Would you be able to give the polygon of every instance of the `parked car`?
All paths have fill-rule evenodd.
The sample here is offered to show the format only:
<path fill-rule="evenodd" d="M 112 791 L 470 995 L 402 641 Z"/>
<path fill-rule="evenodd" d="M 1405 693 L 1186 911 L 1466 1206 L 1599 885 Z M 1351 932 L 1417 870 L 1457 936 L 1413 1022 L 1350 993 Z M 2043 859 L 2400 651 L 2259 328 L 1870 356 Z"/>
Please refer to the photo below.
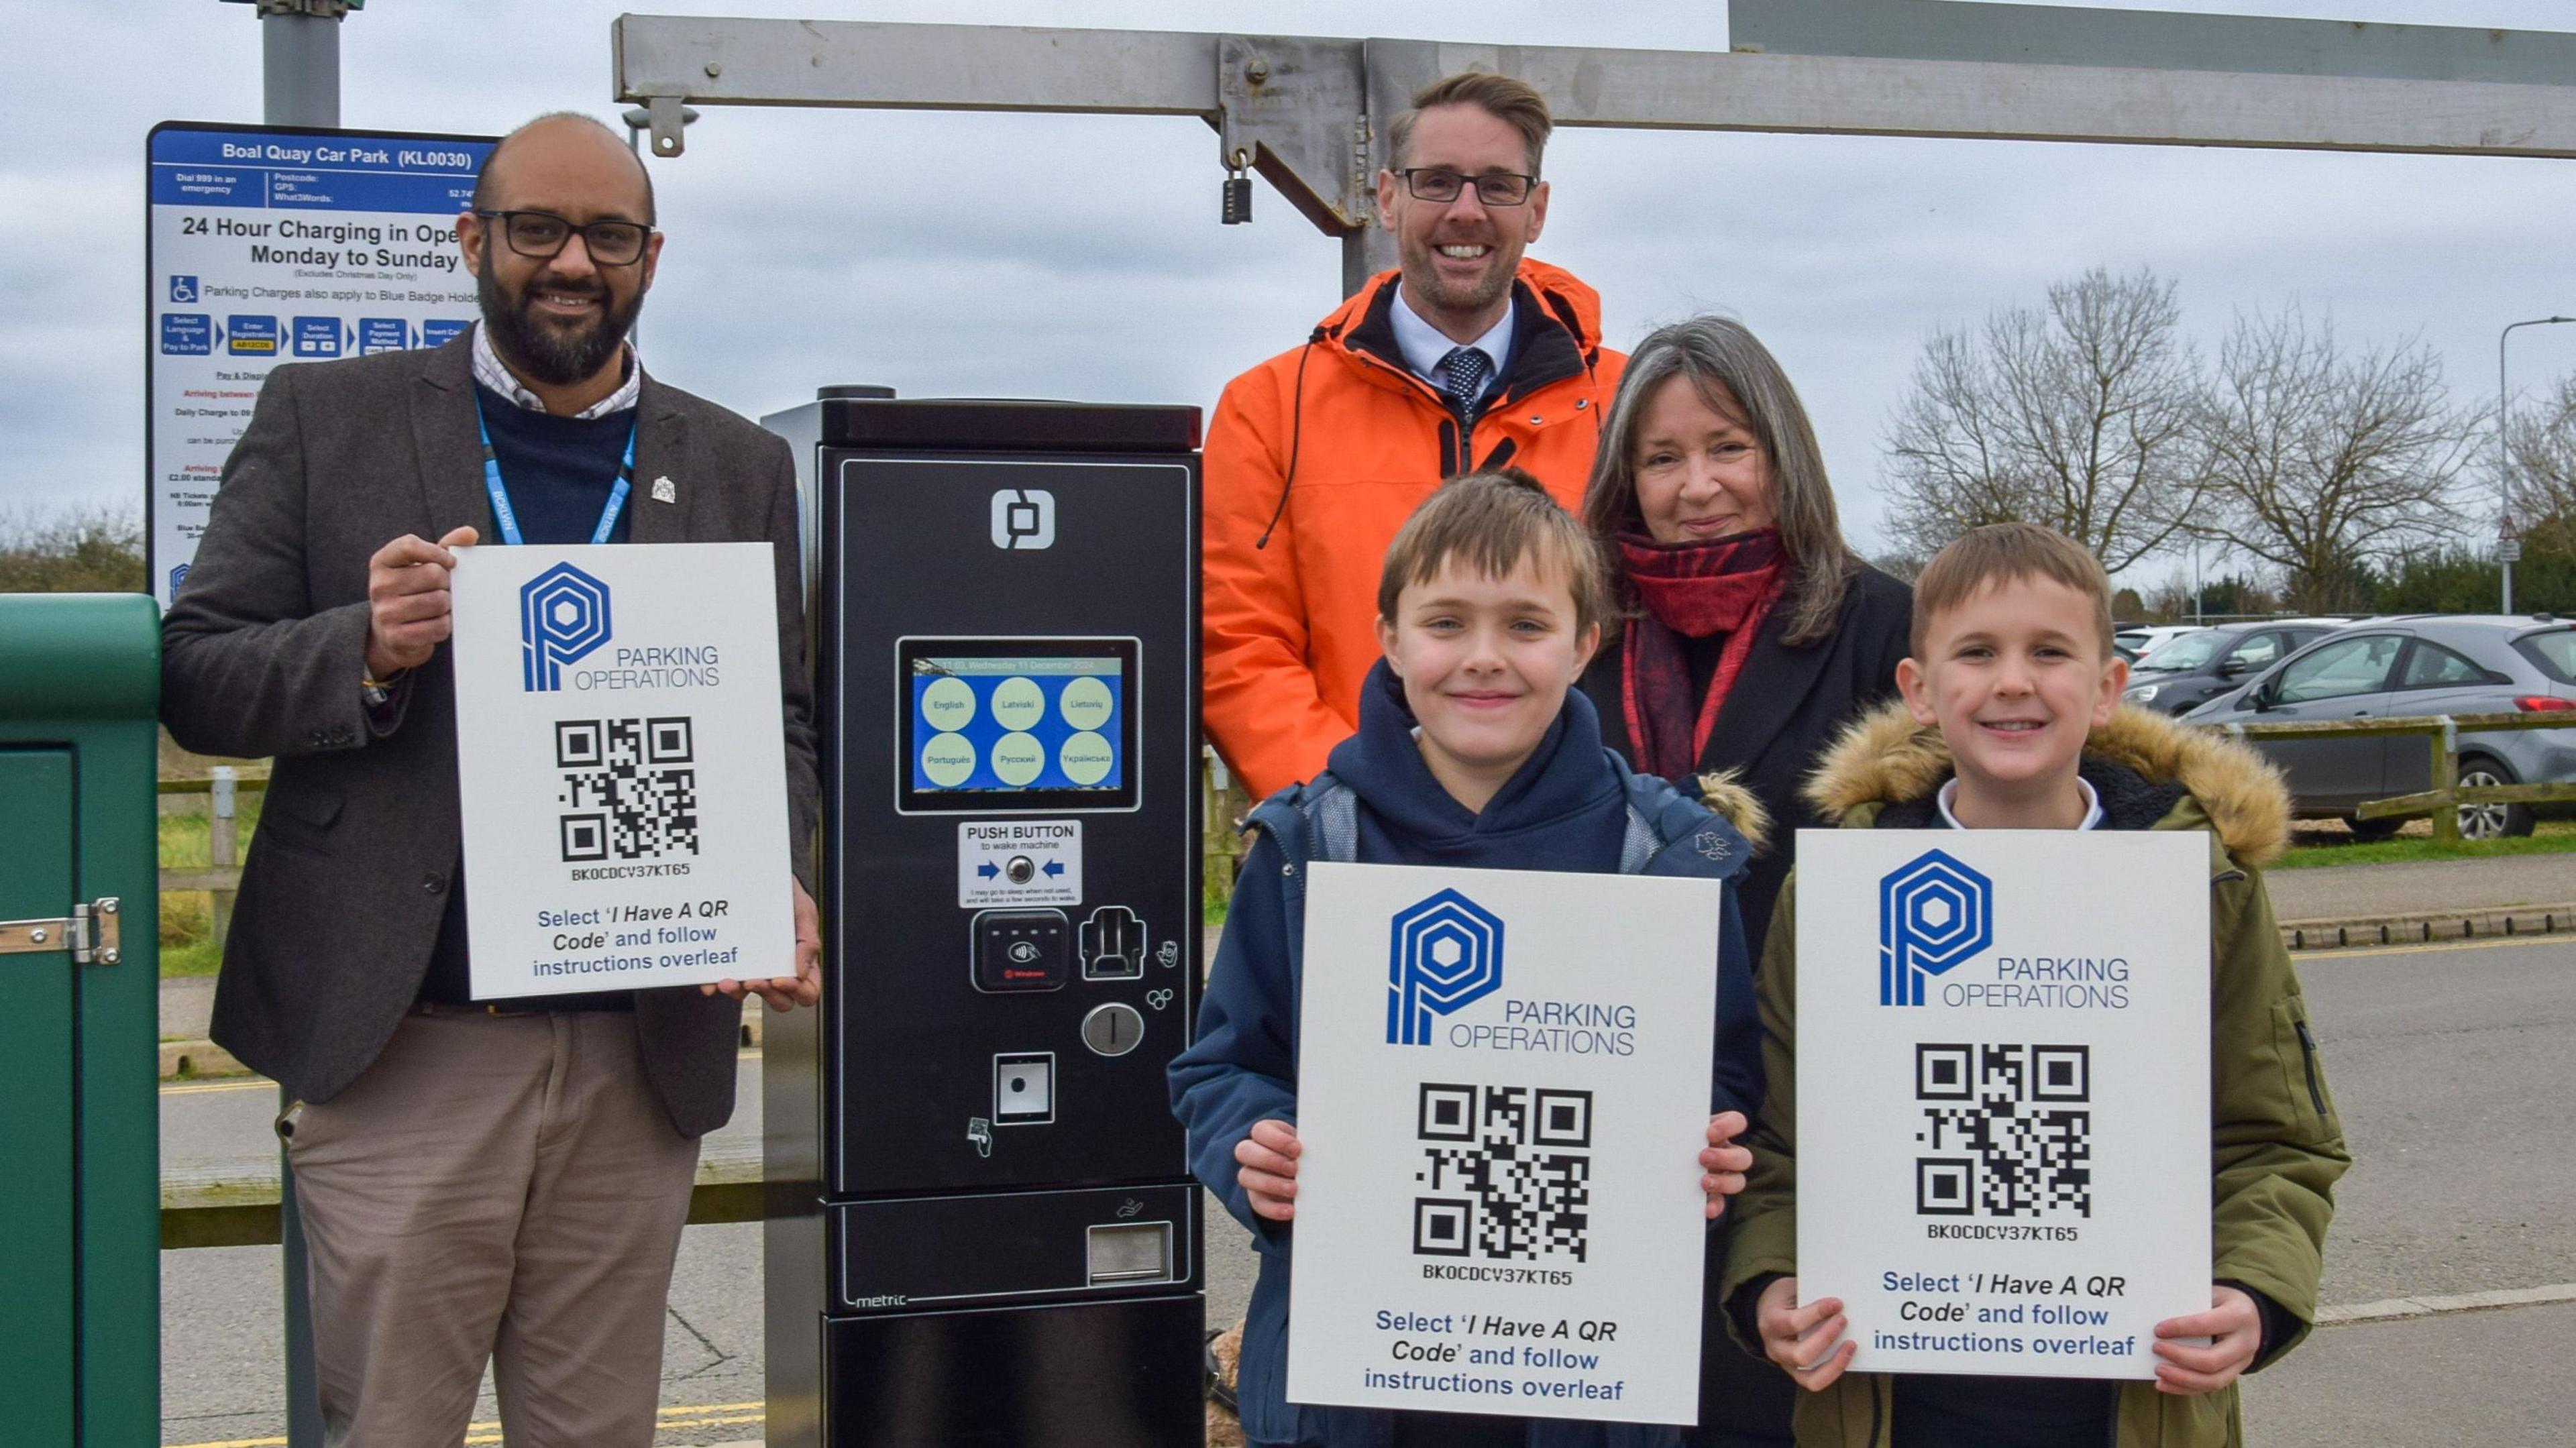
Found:
<path fill-rule="evenodd" d="M 2476 787 L 2576 780 L 2576 621 L 2534 616 L 2415 616 L 2364 621 L 2309 644 L 2243 685 L 2202 705 L 2187 716 L 2192 723 L 2229 724 L 2523 712 L 2566 713 L 2571 727 L 2463 734 L 2459 741 L 2459 784 Z M 2418 737 L 2369 736 L 2346 739 L 2255 741 L 2286 773 L 2299 817 L 2342 817 L 2363 837 L 2393 834 L 2402 820 L 2353 818 L 2360 803 L 2429 790 L 2432 771 L 2429 745 Z M 2531 833 L 2536 816 L 2533 805 L 2460 805 L 2462 836 L 2480 839 Z"/>
<path fill-rule="evenodd" d="M 2297 620 L 2224 624 L 2181 635 L 2157 647 L 2152 654 L 2133 662 L 2131 681 L 2123 696 L 2128 702 L 2179 715 L 2223 693 L 2297 649 L 2343 626 L 2339 621 Z"/>
<path fill-rule="evenodd" d="M 2133 663 L 2175 637 L 2199 631 L 2198 625 L 2132 625 L 2116 629 L 2114 637 L 2115 652 Z"/>

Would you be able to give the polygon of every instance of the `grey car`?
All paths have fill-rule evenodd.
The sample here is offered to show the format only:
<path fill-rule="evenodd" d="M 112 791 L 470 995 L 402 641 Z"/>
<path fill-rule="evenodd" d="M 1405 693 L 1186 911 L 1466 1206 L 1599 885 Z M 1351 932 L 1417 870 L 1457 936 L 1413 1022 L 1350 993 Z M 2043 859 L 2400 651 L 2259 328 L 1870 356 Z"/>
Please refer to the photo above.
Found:
<path fill-rule="evenodd" d="M 2566 712 L 2570 727 L 2462 735 L 2458 781 L 2467 786 L 2576 781 L 2576 621 L 2537 616 L 2415 616 L 2364 621 L 2310 644 L 2243 685 L 2185 715 L 2192 722 L 2217 725 L 2515 712 Z M 2342 817 L 2362 836 L 2393 834 L 2402 820 L 2355 820 L 2351 812 L 2363 802 L 2428 790 L 2432 769 L 2428 742 L 2415 736 L 2258 742 L 2289 778 L 2295 813 L 2304 818 Z M 2536 818 L 2531 806 L 2461 805 L 2460 830 L 2469 839 L 2529 834 Z"/>
<path fill-rule="evenodd" d="M 2170 639 L 2133 663 L 2125 700 L 2178 716 L 2225 692 L 2296 649 L 2344 626 L 2342 621 L 2286 620 L 2221 624 Z"/>

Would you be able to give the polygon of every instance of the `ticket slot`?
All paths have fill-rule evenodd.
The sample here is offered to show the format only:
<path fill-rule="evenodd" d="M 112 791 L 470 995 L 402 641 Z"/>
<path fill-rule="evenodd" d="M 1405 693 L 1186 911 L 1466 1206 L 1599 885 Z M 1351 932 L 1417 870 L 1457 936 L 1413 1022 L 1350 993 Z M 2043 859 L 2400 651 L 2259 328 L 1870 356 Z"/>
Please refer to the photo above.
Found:
<path fill-rule="evenodd" d="M 962 1195 L 855 1203 L 832 1208 L 838 1261 L 836 1313 L 1015 1303 L 1169 1288 L 1172 1283 L 1194 1284 L 1199 1270 L 1191 1255 L 1195 1187 L 1170 1186 Z"/>

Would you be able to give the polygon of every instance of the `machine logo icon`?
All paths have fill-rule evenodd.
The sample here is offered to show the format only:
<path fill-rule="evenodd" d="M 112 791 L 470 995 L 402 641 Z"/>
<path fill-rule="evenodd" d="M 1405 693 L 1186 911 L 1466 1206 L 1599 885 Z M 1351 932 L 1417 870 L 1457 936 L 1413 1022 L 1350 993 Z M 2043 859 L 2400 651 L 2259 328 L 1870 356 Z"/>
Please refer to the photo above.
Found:
<path fill-rule="evenodd" d="M 1880 989 L 1882 1006 L 1922 1006 L 1926 977 L 1947 972 L 1993 944 L 1992 883 L 1987 877 L 1938 850 L 1932 850 L 1885 876 L 1881 883 L 1880 948 Z"/>
<path fill-rule="evenodd" d="M 1427 1045 L 1431 1040 L 1433 1014 L 1448 1015 L 1496 990 L 1502 982 L 1503 921 L 1454 889 L 1448 888 L 1393 916 L 1387 1030 L 1388 1044 Z"/>
<path fill-rule="evenodd" d="M 522 588 L 523 688 L 527 691 L 553 691 L 561 689 L 561 666 L 588 656 L 611 637 L 610 592 L 606 584 L 565 562 L 545 571 Z"/>
<path fill-rule="evenodd" d="M 991 498 L 990 535 L 994 547 L 1012 551 L 1032 551 L 1050 548 L 1055 541 L 1056 527 L 1055 501 L 1051 492 L 1037 489 L 1003 489 L 995 492 Z"/>

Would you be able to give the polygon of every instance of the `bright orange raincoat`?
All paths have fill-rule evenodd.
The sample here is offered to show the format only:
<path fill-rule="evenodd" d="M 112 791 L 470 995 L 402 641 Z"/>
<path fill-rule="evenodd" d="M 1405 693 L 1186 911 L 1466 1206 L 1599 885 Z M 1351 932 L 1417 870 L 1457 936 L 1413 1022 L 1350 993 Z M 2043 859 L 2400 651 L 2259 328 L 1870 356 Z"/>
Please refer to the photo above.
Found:
<path fill-rule="evenodd" d="M 1203 567 L 1203 726 L 1253 800 L 1320 773 L 1331 747 L 1357 729 L 1359 685 L 1379 653 L 1374 629 L 1377 585 L 1385 551 L 1406 518 L 1442 480 L 1466 470 L 1508 464 L 1532 472 L 1566 508 L 1577 509 L 1624 356 L 1600 347 L 1598 294 L 1559 268 L 1523 259 L 1515 286 L 1514 335 L 1501 388 L 1465 426 L 1441 393 L 1406 367 L 1390 321 L 1399 273 L 1383 272 L 1319 324 L 1305 344 L 1266 361 L 1230 382 L 1219 401 L 1204 450 Z"/>

